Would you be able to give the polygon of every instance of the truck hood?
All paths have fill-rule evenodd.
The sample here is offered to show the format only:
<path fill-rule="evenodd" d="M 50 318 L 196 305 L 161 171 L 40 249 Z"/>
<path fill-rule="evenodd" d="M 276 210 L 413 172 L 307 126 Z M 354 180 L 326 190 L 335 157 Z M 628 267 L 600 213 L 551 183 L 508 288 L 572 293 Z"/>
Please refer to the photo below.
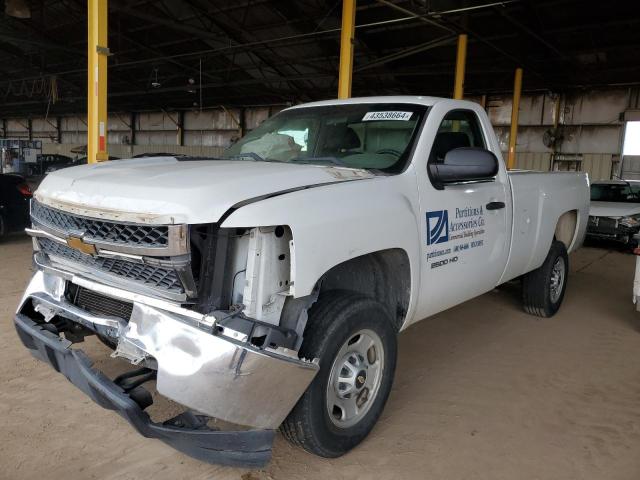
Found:
<path fill-rule="evenodd" d="M 610 202 L 592 201 L 590 205 L 589 215 L 591 216 L 616 218 L 640 214 L 640 204 L 636 203 L 614 202 Z"/>
<path fill-rule="evenodd" d="M 368 171 L 338 167 L 266 162 L 213 160 L 179 160 L 173 157 L 151 157 L 139 159 L 112 161 L 69 168 L 53 172 L 46 177 L 34 195 L 39 202 L 81 215 L 130 222 L 160 224 L 187 223 L 191 224 L 216 222 L 232 207 L 239 203 L 275 194 L 326 184 L 370 178 L 375 176 Z"/>

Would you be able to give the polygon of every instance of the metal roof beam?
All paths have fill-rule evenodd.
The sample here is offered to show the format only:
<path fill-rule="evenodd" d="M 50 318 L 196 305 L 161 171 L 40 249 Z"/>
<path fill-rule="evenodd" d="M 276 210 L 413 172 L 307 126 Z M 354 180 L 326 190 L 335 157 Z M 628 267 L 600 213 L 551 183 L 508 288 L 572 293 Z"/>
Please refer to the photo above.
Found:
<path fill-rule="evenodd" d="M 447 35 L 427 42 L 417 46 L 413 46 L 379 58 L 375 60 L 360 66 L 353 71 L 355 72 L 359 72 L 381 65 L 403 58 L 439 47 L 447 45 L 450 45 L 455 42 L 457 35 Z"/>

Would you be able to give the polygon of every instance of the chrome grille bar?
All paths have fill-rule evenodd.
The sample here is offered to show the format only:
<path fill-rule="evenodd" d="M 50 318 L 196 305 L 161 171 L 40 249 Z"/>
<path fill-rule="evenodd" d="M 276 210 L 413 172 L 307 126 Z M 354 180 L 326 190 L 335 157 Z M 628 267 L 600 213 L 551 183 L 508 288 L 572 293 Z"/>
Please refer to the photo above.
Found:
<path fill-rule="evenodd" d="M 189 253 L 188 229 L 186 225 L 151 225 L 112 221 L 85 217 L 60 210 L 33 200 L 31 204 L 31 216 L 33 223 L 42 229 L 54 235 L 65 239 L 71 236 L 79 236 L 104 249 L 131 254 L 157 256 L 174 256 Z"/>
<path fill-rule="evenodd" d="M 93 268 L 107 274 L 140 283 L 163 292 L 169 292 L 175 294 L 184 294 L 184 289 L 176 271 L 170 268 L 144 264 L 122 259 L 103 257 L 94 257 L 84 254 L 61 243 L 56 242 L 48 238 L 42 237 L 37 239 L 41 250 L 49 256 L 57 257 Z"/>

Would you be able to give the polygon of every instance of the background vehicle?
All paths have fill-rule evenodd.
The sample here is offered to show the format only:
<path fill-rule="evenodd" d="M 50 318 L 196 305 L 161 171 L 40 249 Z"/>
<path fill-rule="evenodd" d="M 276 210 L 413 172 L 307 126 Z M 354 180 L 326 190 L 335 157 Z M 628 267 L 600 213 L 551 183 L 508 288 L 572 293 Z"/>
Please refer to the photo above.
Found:
<path fill-rule="evenodd" d="M 640 248 L 636 247 L 633 251 L 635 258 L 635 272 L 633 288 L 633 302 L 636 306 L 636 310 L 640 312 Z M 640 317 L 636 317 L 635 322 L 635 326 L 638 331 L 640 331 Z M 634 238 L 636 245 L 640 244 L 640 233 L 637 233 Z"/>
<path fill-rule="evenodd" d="M 37 157 L 37 163 L 33 164 L 27 164 L 29 176 L 43 175 L 50 169 L 57 169 L 69 166 L 73 163 L 73 158 L 59 154 L 39 154 Z"/>
<path fill-rule="evenodd" d="M 589 213 L 589 221 L 587 231 L 587 237 L 594 239 L 604 239 L 619 242 L 630 247 L 637 245 L 637 241 L 634 237 L 640 230 L 640 181 L 610 180 L 612 181 L 603 181 L 593 182 L 591 186 L 591 201 Z"/>
<path fill-rule="evenodd" d="M 160 152 L 161 153 L 143 153 L 135 155 L 130 158 L 138 158 L 157 157 L 182 157 L 186 156 L 184 155 L 185 154 Z"/>
<path fill-rule="evenodd" d="M 58 165 L 53 165 L 49 166 L 46 170 L 46 174 L 48 174 L 55 171 L 74 166 L 85 165 L 87 164 L 87 157 L 83 156 L 76 159 L 72 159 L 70 162 L 57 164 Z M 120 158 L 113 156 L 109 156 L 109 160 L 117 160 Z"/>
<path fill-rule="evenodd" d="M 587 224 L 589 192 L 585 173 L 507 172 L 486 112 L 476 103 L 426 97 L 374 97 L 300 105 L 283 111 L 261 124 L 227 151 L 224 159 L 193 159 L 189 157 L 142 158 L 60 171 L 45 178 L 31 206 L 37 270 L 18 309 L 15 323 L 24 344 L 105 407 L 118 411 L 146 436 L 159 438 L 184 452 L 213 462 L 261 464 L 268 460 L 273 431 L 279 426 L 286 438 L 310 452 L 327 457 L 340 456 L 361 442 L 373 428 L 385 405 L 394 377 L 397 332 L 420 320 L 486 292 L 507 281 L 522 277 L 524 310 L 534 315 L 554 316 L 563 300 L 569 270 L 567 253 L 581 245 Z M 70 345 L 93 333 L 115 346 L 113 356 L 127 359 L 139 369 L 112 381 L 91 369 Z M 187 408 L 187 413 L 162 424 L 181 427 L 178 431 L 152 423 L 143 411 L 154 400 L 140 384 L 156 378 L 158 392 Z M 252 428 L 233 432 L 211 431 L 194 412 Z"/>
<path fill-rule="evenodd" d="M 23 177 L 13 174 L 0 174 L 0 239 L 9 233 L 21 230 L 28 226 L 30 222 L 29 215 L 29 202 L 32 196 L 31 189 Z"/>

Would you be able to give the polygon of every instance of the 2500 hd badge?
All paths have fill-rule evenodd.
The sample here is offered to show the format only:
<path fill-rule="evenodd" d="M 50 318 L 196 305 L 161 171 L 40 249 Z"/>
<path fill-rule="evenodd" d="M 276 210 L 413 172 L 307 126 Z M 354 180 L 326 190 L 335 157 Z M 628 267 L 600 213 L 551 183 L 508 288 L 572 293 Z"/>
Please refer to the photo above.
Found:
<path fill-rule="evenodd" d="M 455 256 L 450 258 L 441 260 L 431 263 L 431 269 L 437 268 L 446 265 L 450 263 L 454 263 L 458 261 L 458 256 Z"/>

